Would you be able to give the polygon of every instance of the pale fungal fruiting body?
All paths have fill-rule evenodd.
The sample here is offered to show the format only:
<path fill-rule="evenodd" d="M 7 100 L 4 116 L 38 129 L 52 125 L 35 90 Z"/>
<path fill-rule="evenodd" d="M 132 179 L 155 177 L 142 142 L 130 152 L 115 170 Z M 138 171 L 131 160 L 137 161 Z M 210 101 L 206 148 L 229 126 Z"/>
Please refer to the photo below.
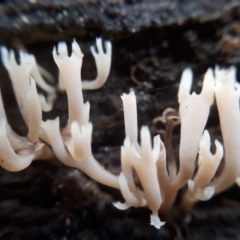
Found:
<path fill-rule="evenodd" d="M 46 83 L 42 76 L 51 81 L 51 76 L 37 65 L 34 56 L 23 52 L 19 53 L 20 58 L 19 65 L 16 61 L 13 51 L 8 51 L 5 47 L 1 47 L 2 62 L 9 74 L 20 111 L 29 130 L 26 137 L 22 137 L 13 132 L 7 121 L 1 97 L 0 98 L 0 165 L 8 171 L 19 171 L 25 168 L 35 159 L 51 158 L 53 153 L 65 164 L 79 169 L 95 180 L 103 184 L 121 190 L 125 203 L 117 202 L 113 205 L 122 210 L 132 207 L 139 207 L 148 206 L 151 211 L 150 223 L 159 229 L 165 222 L 160 220 L 158 213 L 166 217 L 171 210 L 178 192 L 183 186 L 188 185 L 183 206 L 190 205 L 198 200 L 206 200 L 230 186 L 236 181 L 239 183 L 240 165 L 240 121 L 239 102 L 240 90 L 235 78 L 235 69 L 223 70 L 216 68 L 214 73 L 210 68 L 205 75 L 201 94 L 190 93 L 193 80 L 192 70 L 187 69 L 183 72 L 178 93 L 179 107 L 179 117 L 175 110 L 169 108 L 164 111 L 163 116 L 155 119 L 154 123 L 161 121 L 165 124 L 164 143 L 158 135 L 153 138 L 153 145 L 148 127 L 142 127 L 140 133 L 141 145 L 138 141 L 137 108 L 136 97 L 133 91 L 122 95 L 126 139 L 121 149 L 121 160 L 122 172 L 117 176 L 111 173 L 100 165 L 94 157 L 91 150 L 92 132 L 92 125 L 89 121 L 90 106 L 88 102 L 84 103 L 82 90 L 86 89 L 90 90 L 102 87 L 109 74 L 111 63 L 111 42 L 105 42 L 105 52 L 104 52 L 101 39 L 96 39 L 96 48 L 91 46 L 91 51 L 94 57 L 98 74 L 97 78 L 92 81 L 81 81 L 81 72 L 83 54 L 75 39 L 72 44 L 72 51 L 69 57 L 66 44 L 62 42 L 53 51 L 53 57 L 59 69 L 59 83 L 56 88 Z M 42 111 L 51 111 L 57 90 L 66 90 L 68 99 L 69 117 L 66 127 L 60 131 L 59 119 L 42 121 Z M 205 128 L 214 99 L 216 99 L 224 145 L 215 139 L 216 150 L 213 155 L 210 150 L 211 146 L 210 134 Z M 177 163 L 172 144 L 172 133 L 175 126 L 181 124 L 179 155 L 179 163 Z M 137 187 L 133 173 L 134 168 L 143 189 Z M 46 92 L 46 97 L 37 93 L 36 84 Z M 223 166 L 220 170 L 219 165 Z"/>
<path fill-rule="evenodd" d="M 210 136 L 207 130 L 205 130 L 200 141 L 199 148 L 198 163 L 199 169 L 197 173 L 195 175 L 193 181 L 192 179 L 188 181 L 188 185 L 189 191 L 191 191 L 200 200 L 206 200 L 210 198 L 214 193 L 215 190 L 214 187 L 207 186 L 207 185 L 211 180 L 214 176 L 221 161 L 223 156 L 223 148 L 219 141 L 215 140 L 216 151 L 214 155 L 210 152 L 210 148 L 211 144 L 210 140 Z"/>
<path fill-rule="evenodd" d="M 198 95 L 194 92 L 191 94 L 189 94 L 189 89 L 185 89 L 184 75 L 182 79 L 178 95 L 179 99 L 179 113 L 181 121 L 181 134 L 179 154 L 180 161 L 179 172 L 179 179 L 189 178 L 188 179 L 192 177 L 195 162 L 192 160 L 197 158 L 196 157 L 199 149 L 199 145 L 201 137 L 207 121 L 210 110 L 211 105 L 213 104 L 214 90 L 214 80 L 212 71 L 209 69 L 204 78 L 202 92 Z M 191 134 L 190 138 L 187 133 Z"/>
<path fill-rule="evenodd" d="M 40 141 L 40 128 L 42 115 L 42 111 L 37 92 L 35 81 L 31 76 L 31 72 L 34 67 L 35 63 L 32 56 L 21 52 L 20 55 L 20 63 L 17 65 L 13 51 L 8 51 L 3 46 L 1 49 L 2 61 L 10 76 L 13 86 L 19 108 L 25 122 L 28 128 L 28 133 L 26 137 L 22 137 L 13 132 L 7 121 L 7 120 L 2 101 L 2 97 L 0 95 L 0 137 L 1 147 L 0 156 L 1 160 L 0 165 L 4 168 L 10 171 L 19 171 L 29 166 L 32 161 L 39 158 L 43 159 L 52 157 L 52 153 L 51 149 Z"/>

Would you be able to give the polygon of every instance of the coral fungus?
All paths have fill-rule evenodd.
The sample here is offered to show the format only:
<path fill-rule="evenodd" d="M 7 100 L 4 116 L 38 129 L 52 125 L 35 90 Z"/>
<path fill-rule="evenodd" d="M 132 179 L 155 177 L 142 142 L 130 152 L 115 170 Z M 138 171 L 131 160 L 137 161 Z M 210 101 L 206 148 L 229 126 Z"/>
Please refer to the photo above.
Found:
<path fill-rule="evenodd" d="M 125 129 L 125 138 L 121 151 L 121 162 L 122 172 L 117 176 L 111 173 L 98 163 L 92 153 L 91 145 L 92 137 L 92 124 L 89 120 L 90 108 L 90 102 L 84 103 L 82 90 L 86 89 L 90 90 L 102 87 L 106 81 L 110 71 L 112 50 L 110 41 L 104 43 L 105 52 L 102 41 L 99 37 L 96 41 L 96 48 L 92 46 L 91 51 L 95 60 L 98 74 L 97 78 L 92 81 L 81 80 L 81 71 L 83 55 L 77 42 L 73 40 L 71 52 L 69 57 L 66 44 L 62 42 L 53 51 L 53 58 L 59 69 L 59 84 L 55 87 L 49 85 L 45 81 L 33 55 L 20 51 L 20 58 L 17 64 L 13 50 L 8 51 L 5 47 L 1 47 L 2 62 L 9 74 L 20 111 L 28 128 L 28 135 L 23 137 L 14 133 L 7 121 L 1 97 L 0 98 L 0 165 L 8 171 L 19 171 L 27 167 L 34 160 L 38 159 L 51 158 L 54 153 L 60 161 L 67 165 L 79 169 L 95 180 L 103 184 L 120 190 L 125 201 L 124 203 L 117 202 L 113 205 L 122 210 L 131 207 L 137 207 L 148 206 L 151 211 L 150 223 L 159 229 L 165 222 L 165 218 L 170 211 L 179 190 L 188 185 L 188 189 L 185 193 L 185 200 L 191 204 L 199 200 L 208 200 L 215 194 L 224 190 L 233 184 L 238 177 L 240 170 L 240 125 L 239 102 L 240 91 L 235 76 L 235 68 L 208 70 L 204 77 L 202 90 L 200 94 L 190 93 L 193 78 L 191 69 L 185 69 L 181 78 L 178 95 L 179 107 L 178 113 L 172 109 L 166 109 L 161 117 L 155 119 L 155 121 L 161 121 L 167 126 L 163 142 L 158 134 L 153 139 L 153 147 L 150 132 L 148 126 L 143 126 L 140 131 L 141 144 L 138 140 L 137 107 L 134 91 L 122 95 Z M 56 98 L 56 93 L 58 89 L 67 91 L 69 115 L 67 126 L 60 130 L 59 119 L 42 121 L 42 111 L 50 111 Z M 215 139 L 215 154 L 210 153 L 211 145 L 210 134 L 205 128 L 214 98 L 218 109 L 223 140 L 223 145 Z M 181 124 L 180 137 L 179 156 L 175 156 L 171 144 L 172 132 L 175 126 Z M 46 92 L 46 97 L 38 94 L 36 84 Z M 141 189 L 137 184 L 133 173 L 134 169 L 141 184 Z M 223 167 L 219 168 L 221 162 Z M 162 220 L 158 217 L 163 216 Z"/>

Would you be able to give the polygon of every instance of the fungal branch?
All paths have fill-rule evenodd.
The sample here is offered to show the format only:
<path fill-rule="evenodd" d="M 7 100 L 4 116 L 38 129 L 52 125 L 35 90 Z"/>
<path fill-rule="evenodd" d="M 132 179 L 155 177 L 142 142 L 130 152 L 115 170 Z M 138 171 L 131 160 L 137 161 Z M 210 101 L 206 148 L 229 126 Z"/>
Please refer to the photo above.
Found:
<path fill-rule="evenodd" d="M 60 79 L 65 87 L 68 99 L 69 117 L 66 128 L 61 133 L 59 126 L 59 119 L 51 120 L 42 123 L 42 127 L 47 137 L 48 141 L 57 157 L 65 164 L 79 169 L 95 180 L 105 185 L 119 189 L 119 185 L 117 176 L 113 175 L 99 164 L 93 156 L 91 148 L 92 134 L 92 125 L 89 121 L 90 105 L 88 102 L 84 103 L 82 91 L 81 71 L 83 55 L 79 46 L 75 40 L 72 42 L 72 52 L 69 57 L 66 44 L 62 42 L 58 44 L 58 49 L 54 48 L 53 55 L 55 61 L 59 69 Z M 101 40 L 97 39 L 97 45 L 99 53 L 102 58 L 103 62 L 111 63 L 111 54 L 103 54 L 102 44 Z M 100 79 L 103 79 L 98 77 L 94 84 Z M 110 58 L 110 60 L 105 61 L 105 58 Z M 97 69 L 100 71 L 106 71 L 103 69 Z M 95 57 L 99 57 L 97 53 Z"/>
<path fill-rule="evenodd" d="M 1 47 L 2 61 L 10 76 L 19 108 L 28 129 L 28 133 L 26 137 L 20 136 L 13 131 L 8 123 L 5 112 L 1 95 L 0 98 L 0 157 L 1 158 L 0 165 L 7 170 L 15 172 L 22 170 L 31 164 L 32 161 L 36 159 L 44 159 L 53 157 L 51 149 L 40 141 L 40 137 L 39 135 L 42 116 L 42 112 L 35 81 L 30 75 L 35 63 L 32 56 L 24 53 L 20 51 L 20 64 L 17 63 L 13 51 L 7 51 L 6 47 Z"/>

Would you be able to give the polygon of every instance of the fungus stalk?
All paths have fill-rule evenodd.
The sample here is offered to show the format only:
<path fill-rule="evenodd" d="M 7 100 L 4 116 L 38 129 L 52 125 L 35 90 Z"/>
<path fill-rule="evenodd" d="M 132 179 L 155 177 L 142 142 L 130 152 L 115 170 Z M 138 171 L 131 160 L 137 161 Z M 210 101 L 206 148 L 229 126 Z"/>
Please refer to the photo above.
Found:
<path fill-rule="evenodd" d="M 215 187 L 217 193 L 223 191 L 234 183 L 238 176 L 240 171 L 240 116 L 239 105 L 240 89 L 236 82 L 236 72 L 235 68 L 231 68 L 228 70 L 221 70 L 216 67 L 215 75 L 216 73 L 216 80 L 215 93 L 217 106 L 219 114 L 220 124 L 222 134 L 225 153 L 224 167 L 222 174 L 214 179 L 211 185 Z"/>
<path fill-rule="evenodd" d="M 6 115 L 5 113 L 1 95 L 0 96 L 0 130 L 1 144 L 0 159 L 1 157 L 0 165 L 9 171 L 20 171 L 30 165 L 32 161 L 39 158 L 44 159 L 52 158 L 52 152 L 50 148 L 40 141 L 40 127 L 42 115 L 40 102 L 39 101 L 35 80 L 31 76 L 34 66 L 36 63 L 33 56 L 21 51 L 19 54 L 20 58 L 19 65 L 16 61 L 14 53 L 12 50 L 8 51 L 5 47 L 1 47 L 0 49 L 2 57 L 2 61 L 4 66 L 8 72 L 11 80 L 18 105 L 21 113 L 28 129 L 28 134 L 25 138 L 13 132 L 7 121 Z"/>
<path fill-rule="evenodd" d="M 141 132 L 141 147 L 137 142 L 137 129 L 136 98 L 134 93 L 131 91 L 129 95 L 123 95 L 122 97 L 124 108 L 124 116 L 126 127 L 125 126 L 126 138 L 124 144 L 124 148 L 122 148 L 122 165 L 123 173 L 119 177 L 120 184 L 122 193 L 126 201 L 124 205 L 118 203 L 114 205 L 121 209 L 125 209 L 128 207 L 133 206 L 137 207 L 142 205 L 146 200 L 146 203 L 152 212 L 150 219 L 150 223 L 159 229 L 165 223 L 160 221 L 158 215 L 158 211 L 162 203 L 162 199 L 159 182 L 158 181 L 157 162 L 160 155 L 160 147 L 161 141 L 159 135 L 153 138 L 154 146 L 152 150 L 150 133 L 147 127 L 142 127 Z M 137 195 L 138 191 L 135 186 L 132 175 L 132 167 L 134 168 L 142 185 L 144 193 L 144 199 L 141 198 L 141 195 Z"/>
<path fill-rule="evenodd" d="M 188 180 L 193 177 L 194 169 L 195 165 L 195 161 L 199 148 L 199 143 L 209 115 L 211 105 L 213 104 L 214 96 L 214 78 L 212 70 L 208 70 L 204 78 L 202 92 L 198 96 L 194 91 L 191 95 L 188 89 L 184 87 L 190 84 L 185 84 L 184 80 L 186 79 L 182 78 L 181 82 L 178 96 L 180 105 L 179 110 L 181 125 L 181 134 L 179 154 L 180 164 L 179 169 L 179 173 L 176 180 L 180 186 L 185 185 Z M 187 83 L 189 80 L 187 77 Z"/>
<path fill-rule="evenodd" d="M 92 132 L 92 125 L 89 121 L 90 105 L 88 102 L 84 104 L 83 97 L 81 79 L 81 71 L 83 55 L 79 46 L 75 40 L 72 42 L 72 52 L 70 56 L 68 56 L 67 47 L 65 43 L 61 42 L 58 46 L 58 53 L 55 47 L 52 54 L 59 69 L 60 75 L 60 80 L 67 92 L 69 112 L 69 119 L 66 127 L 60 134 L 59 121 L 58 119 L 42 122 L 42 128 L 48 141 L 57 157 L 65 164 L 79 169 L 95 180 L 105 185 L 119 189 L 118 177 L 114 175 L 101 166 L 93 156 L 91 148 Z M 99 62 L 101 57 L 105 60 L 106 56 L 101 54 L 103 53 L 102 47 L 99 43 L 100 39 L 97 39 L 97 45 L 99 53 L 94 55 L 98 60 L 94 59 Z M 98 68 L 98 74 L 102 77 L 101 71 L 105 71 L 104 67 L 108 68 L 111 67 L 102 65 L 101 69 Z M 110 59 L 106 64 L 110 64 L 111 54 L 109 53 L 107 57 Z M 111 49 L 108 45 L 108 52 Z"/>

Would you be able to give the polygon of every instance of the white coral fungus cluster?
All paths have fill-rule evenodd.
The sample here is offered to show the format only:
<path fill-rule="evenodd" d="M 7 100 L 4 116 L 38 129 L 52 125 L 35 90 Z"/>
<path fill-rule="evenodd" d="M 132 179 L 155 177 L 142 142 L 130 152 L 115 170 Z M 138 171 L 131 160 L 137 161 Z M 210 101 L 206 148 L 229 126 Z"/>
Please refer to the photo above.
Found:
<path fill-rule="evenodd" d="M 98 38 L 95 46 L 90 47 L 95 60 L 98 74 L 96 79 L 92 81 L 81 81 L 81 72 L 83 55 L 79 46 L 75 40 L 72 43 L 72 51 L 69 57 L 66 44 L 62 41 L 53 51 L 53 57 L 59 69 L 59 83 L 57 87 L 50 86 L 44 79 L 50 80 L 51 76 L 38 66 L 34 56 L 23 52 L 19 52 L 19 63 L 17 63 L 13 50 L 8 51 L 5 47 L 1 47 L 1 54 L 2 62 L 9 74 L 20 111 L 29 130 L 26 137 L 20 136 L 13 132 L 7 121 L 1 97 L 0 102 L 0 165 L 8 171 L 19 171 L 25 168 L 35 159 L 51 158 L 53 153 L 65 164 L 79 169 L 95 180 L 103 184 L 120 190 L 126 202 L 114 203 L 115 207 L 123 209 L 146 206 L 151 210 L 150 223 L 159 229 L 165 222 L 161 221 L 158 214 L 167 215 L 171 209 L 179 189 L 188 184 L 188 190 L 185 201 L 209 200 L 214 194 L 222 191 L 232 185 L 235 181 L 240 182 L 238 176 L 240 172 L 240 122 L 239 103 L 240 89 L 235 77 L 235 68 L 224 70 L 217 68 L 213 72 L 210 68 L 204 77 L 202 90 L 200 94 L 190 93 L 193 78 L 191 69 L 187 69 L 183 72 L 178 93 L 179 107 L 179 117 L 174 116 L 174 109 L 167 109 L 159 119 L 166 125 L 164 143 L 157 134 L 153 139 L 153 147 L 149 127 L 143 126 L 140 132 L 141 145 L 138 141 L 137 110 L 135 93 L 122 94 L 126 138 L 121 149 L 121 160 L 122 172 L 117 176 L 111 173 L 98 163 L 91 152 L 92 125 L 89 121 L 90 106 L 88 102 L 84 103 L 82 89 L 96 89 L 102 87 L 106 81 L 109 74 L 111 62 L 111 42 L 105 42 L 105 52 L 103 48 L 102 40 Z M 61 130 L 59 126 L 59 119 L 42 121 L 42 111 L 50 111 L 56 98 L 56 89 L 65 90 L 68 98 L 69 118 L 66 127 Z M 211 143 L 209 132 L 205 128 L 214 99 L 215 99 L 219 115 L 224 147 L 219 141 L 215 140 L 215 154 L 210 153 Z M 174 156 L 171 141 L 173 128 L 181 123 L 181 131 L 178 164 Z M 134 168 L 143 189 L 138 189 L 133 173 Z M 36 84 L 46 92 L 46 97 L 37 93 Z M 220 173 L 216 174 L 221 162 L 223 166 Z"/>

